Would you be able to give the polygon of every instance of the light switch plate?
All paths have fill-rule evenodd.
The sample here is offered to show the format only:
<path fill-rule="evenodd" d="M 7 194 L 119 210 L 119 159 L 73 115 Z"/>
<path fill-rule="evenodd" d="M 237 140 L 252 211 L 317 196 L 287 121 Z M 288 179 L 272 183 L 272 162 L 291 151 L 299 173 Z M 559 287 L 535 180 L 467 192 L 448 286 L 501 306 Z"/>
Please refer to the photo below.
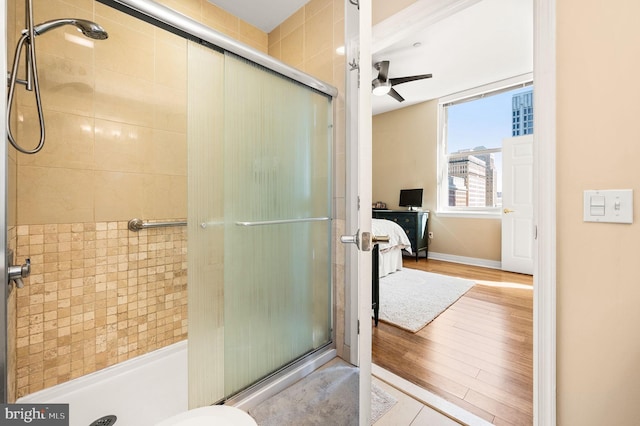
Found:
<path fill-rule="evenodd" d="M 633 190 L 629 189 L 623 190 L 584 190 L 584 221 L 589 222 L 616 223 L 633 223 Z"/>

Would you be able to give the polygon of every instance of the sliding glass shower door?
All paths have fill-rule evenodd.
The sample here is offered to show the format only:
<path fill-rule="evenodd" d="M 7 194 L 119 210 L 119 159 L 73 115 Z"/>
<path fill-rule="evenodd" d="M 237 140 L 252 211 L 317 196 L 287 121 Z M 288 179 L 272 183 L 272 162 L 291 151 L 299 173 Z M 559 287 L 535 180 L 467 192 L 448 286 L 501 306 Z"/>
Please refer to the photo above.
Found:
<path fill-rule="evenodd" d="M 304 355 L 331 342 L 331 171 L 332 115 L 331 98 L 229 53 L 223 54 L 193 44 L 189 56 L 200 57 L 205 66 L 191 65 L 189 103 L 189 309 L 190 381 L 199 381 L 193 392 L 210 394 L 199 403 L 189 402 L 193 406 L 210 403 L 235 393 L 268 376 Z M 208 389 L 207 381 L 218 381 L 216 391 Z"/>
<path fill-rule="evenodd" d="M 331 103 L 327 97 L 228 53 L 225 57 L 225 252 L 225 392 L 231 394 L 328 342 L 330 338 L 330 189 Z"/>

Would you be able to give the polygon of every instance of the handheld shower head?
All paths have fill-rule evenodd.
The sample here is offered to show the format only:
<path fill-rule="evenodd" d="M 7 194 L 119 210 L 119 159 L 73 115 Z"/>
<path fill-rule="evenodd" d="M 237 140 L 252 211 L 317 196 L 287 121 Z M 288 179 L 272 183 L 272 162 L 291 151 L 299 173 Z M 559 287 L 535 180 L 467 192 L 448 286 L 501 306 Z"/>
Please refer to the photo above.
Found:
<path fill-rule="evenodd" d="M 54 29 L 64 25 L 71 25 L 75 26 L 86 36 L 92 39 L 103 40 L 108 38 L 108 34 L 101 26 L 94 22 L 84 19 L 66 18 L 62 19 L 52 20 L 36 25 L 33 29 L 35 35 L 40 35 L 52 29 Z"/>
<path fill-rule="evenodd" d="M 33 27 L 32 1 L 28 0 L 26 4 L 27 28 L 23 30 L 17 44 L 12 69 L 9 76 L 6 117 L 7 138 L 13 147 L 20 152 L 26 154 L 35 154 L 41 151 L 44 146 L 45 138 L 45 125 L 38 80 L 38 72 L 36 62 L 35 36 L 64 25 L 72 25 L 79 29 L 87 38 L 102 40 L 109 38 L 107 33 L 99 24 L 83 19 L 67 18 L 47 21 Z M 25 84 L 27 91 L 34 91 L 40 127 L 40 138 L 37 146 L 32 149 L 23 148 L 14 138 L 11 129 L 11 113 L 16 83 Z M 17 78 L 19 62 L 22 50 L 26 43 L 27 61 L 26 60 L 27 76 L 26 80 L 21 80 Z"/>

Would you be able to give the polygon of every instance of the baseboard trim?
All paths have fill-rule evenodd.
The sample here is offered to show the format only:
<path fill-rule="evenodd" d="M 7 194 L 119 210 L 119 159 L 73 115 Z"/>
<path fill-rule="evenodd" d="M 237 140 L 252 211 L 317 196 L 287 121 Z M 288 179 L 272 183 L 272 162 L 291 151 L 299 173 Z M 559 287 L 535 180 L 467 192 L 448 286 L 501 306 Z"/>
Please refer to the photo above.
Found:
<path fill-rule="evenodd" d="M 501 262 L 492 260 L 453 255 L 444 253 L 431 252 L 431 250 L 428 254 L 428 259 L 431 259 L 463 264 L 483 267 L 501 270 Z"/>

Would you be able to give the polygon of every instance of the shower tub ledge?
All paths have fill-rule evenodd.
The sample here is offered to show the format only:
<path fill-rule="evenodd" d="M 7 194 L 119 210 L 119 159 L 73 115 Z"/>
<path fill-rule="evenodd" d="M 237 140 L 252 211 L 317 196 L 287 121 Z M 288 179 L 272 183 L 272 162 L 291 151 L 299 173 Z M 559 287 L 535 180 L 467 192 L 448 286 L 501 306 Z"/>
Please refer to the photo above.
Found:
<path fill-rule="evenodd" d="M 187 410 L 188 406 L 187 362 L 187 341 L 185 340 L 64 383 L 37 392 L 18 399 L 17 403 L 69 403 L 69 426 L 89 426 L 96 420 L 108 415 L 118 416 L 114 426 L 150 426 L 162 420 Z"/>

